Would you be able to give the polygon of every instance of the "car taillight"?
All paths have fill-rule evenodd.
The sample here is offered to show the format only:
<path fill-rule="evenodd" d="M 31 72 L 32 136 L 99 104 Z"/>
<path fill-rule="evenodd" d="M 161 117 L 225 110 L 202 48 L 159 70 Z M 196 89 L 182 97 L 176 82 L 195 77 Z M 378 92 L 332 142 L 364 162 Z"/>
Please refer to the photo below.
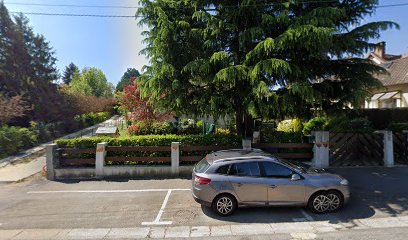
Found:
<path fill-rule="evenodd" d="M 196 185 L 200 185 L 209 184 L 211 181 L 211 179 L 197 176 L 196 175 L 194 181 Z"/>

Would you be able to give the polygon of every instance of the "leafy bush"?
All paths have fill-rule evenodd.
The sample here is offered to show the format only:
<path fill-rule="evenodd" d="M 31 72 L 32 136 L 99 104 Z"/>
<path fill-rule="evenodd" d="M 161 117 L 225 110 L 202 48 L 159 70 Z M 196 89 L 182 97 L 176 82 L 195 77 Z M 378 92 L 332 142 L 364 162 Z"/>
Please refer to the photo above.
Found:
<path fill-rule="evenodd" d="M 285 120 L 280 122 L 279 123 L 277 127 L 277 131 L 288 132 L 298 132 L 302 131 L 302 124 L 301 120 L 296 118 L 296 119 Z"/>
<path fill-rule="evenodd" d="M 170 134 L 174 132 L 174 128 L 172 124 L 169 122 L 163 122 L 151 120 L 147 120 L 145 121 L 141 121 L 128 127 L 128 131 L 129 135 L 133 136 L 138 135 L 161 135 Z"/>
<path fill-rule="evenodd" d="M 196 122 L 192 119 L 180 119 L 178 125 L 178 134 L 183 135 L 195 134 L 199 134 L 202 133 L 203 129 L 203 122 L 201 121 Z"/>
<path fill-rule="evenodd" d="M 337 117 L 329 119 L 324 128 L 324 130 L 330 131 L 333 132 L 343 132 L 362 133 L 370 133 L 374 132 L 374 129 L 371 122 L 366 118 L 361 118 L 349 119 L 348 117 L 342 116 L 344 117 Z"/>
<path fill-rule="evenodd" d="M 172 142 L 181 142 L 182 145 L 193 145 L 197 146 L 204 145 L 231 146 L 241 146 L 241 138 L 236 135 L 231 134 L 229 135 L 156 135 L 134 136 L 126 138 L 113 138 L 107 137 L 85 138 L 78 138 L 59 140 L 55 141 L 60 147 L 75 148 L 95 148 L 97 144 L 103 142 L 107 142 L 109 146 L 170 146 Z"/>
<path fill-rule="evenodd" d="M 261 130 L 261 142 L 264 143 L 300 143 L 305 142 L 305 138 L 302 132 L 290 132 L 274 131 L 266 132 Z"/>
<path fill-rule="evenodd" d="M 328 119 L 323 117 L 316 117 L 312 119 L 310 119 L 305 125 L 304 123 L 303 131 L 302 131 L 304 135 L 310 135 L 312 131 L 320 130 L 324 130 L 324 128 L 328 121 Z"/>
<path fill-rule="evenodd" d="M 139 135 L 140 133 L 140 129 L 139 125 L 130 125 L 132 126 L 128 126 L 127 130 L 129 134 L 129 135 L 133 136 L 135 135 Z"/>
<path fill-rule="evenodd" d="M 0 127 L 0 157 L 5 157 L 8 155 L 16 153 L 22 149 L 31 147 L 35 145 L 38 141 L 36 133 L 26 128 L 17 127 L 4 125 Z"/>
<path fill-rule="evenodd" d="M 41 122 L 36 122 L 32 121 L 30 123 L 32 131 L 33 131 L 37 134 L 39 142 L 47 142 L 51 140 L 52 139 L 52 135 L 49 129 L 45 123 Z"/>
<path fill-rule="evenodd" d="M 80 125 L 82 127 L 86 127 L 94 125 L 101 122 L 105 121 L 109 119 L 111 115 L 111 113 L 107 112 L 100 112 L 96 113 L 92 112 L 90 113 L 78 115 L 75 117 L 75 121 L 77 121 Z"/>
<path fill-rule="evenodd" d="M 260 132 L 261 142 L 266 143 L 298 143 L 303 142 L 305 141 L 305 137 L 303 136 L 302 132 L 289 132 L 277 131 L 274 124 L 262 124 L 260 128 Z"/>
<path fill-rule="evenodd" d="M 216 130 L 216 134 L 219 135 L 227 135 L 231 134 L 231 133 L 230 129 L 218 128 Z"/>
<path fill-rule="evenodd" d="M 401 123 L 391 123 L 388 127 L 388 129 L 394 132 L 400 132 L 408 130 L 408 122 L 405 122 Z"/>

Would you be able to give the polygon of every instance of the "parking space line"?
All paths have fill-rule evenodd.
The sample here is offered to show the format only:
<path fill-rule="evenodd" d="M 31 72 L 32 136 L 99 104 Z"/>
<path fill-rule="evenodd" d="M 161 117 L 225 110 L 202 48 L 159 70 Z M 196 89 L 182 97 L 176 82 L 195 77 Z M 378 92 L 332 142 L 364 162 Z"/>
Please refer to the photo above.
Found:
<path fill-rule="evenodd" d="M 168 201 L 171 194 L 172 190 L 168 190 L 162 205 L 158 213 L 158 214 L 153 222 L 142 222 L 142 225 L 168 225 L 172 224 L 172 221 L 162 221 L 161 223 L 160 219 L 163 213 Z"/>
<path fill-rule="evenodd" d="M 158 192 L 177 191 L 189 191 L 192 189 L 139 189 L 135 190 L 66 190 L 46 191 L 30 191 L 26 193 L 29 194 L 43 194 L 62 193 L 128 193 L 147 192 Z"/>

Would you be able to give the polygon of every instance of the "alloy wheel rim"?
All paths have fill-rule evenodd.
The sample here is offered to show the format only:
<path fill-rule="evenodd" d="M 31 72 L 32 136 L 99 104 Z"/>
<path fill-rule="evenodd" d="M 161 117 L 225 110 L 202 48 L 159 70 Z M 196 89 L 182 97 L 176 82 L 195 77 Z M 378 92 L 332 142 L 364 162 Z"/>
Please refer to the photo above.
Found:
<path fill-rule="evenodd" d="M 329 204 L 330 202 L 328 197 L 324 195 L 318 195 L 313 201 L 313 206 L 315 210 L 319 212 L 323 212 L 327 211 L 330 207 Z"/>
<path fill-rule="evenodd" d="M 327 199 L 328 197 L 329 203 L 329 210 L 332 211 L 337 210 L 339 208 L 340 204 L 340 198 L 335 194 L 328 194 Z"/>
<path fill-rule="evenodd" d="M 224 214 L 228 214 L 232 210 L 233 206 L 233 203 L 231 199 L 227 197 L 221 197 L 217 202 L 217 209 L 220 213 Z"/>

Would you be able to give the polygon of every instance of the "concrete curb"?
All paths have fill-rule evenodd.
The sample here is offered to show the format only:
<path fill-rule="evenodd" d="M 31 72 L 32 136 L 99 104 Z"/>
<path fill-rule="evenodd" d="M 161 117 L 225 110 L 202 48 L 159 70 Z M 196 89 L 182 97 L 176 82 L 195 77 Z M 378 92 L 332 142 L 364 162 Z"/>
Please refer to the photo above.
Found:
<path fill-rule="evenodd" d="M 49 229 L 0 229 L 0 239 L 133 239 L 148 238 L 159 239 L 168 238 L 172 239 L 187 238 L 214 237 L 239 237 L 261 235 L 289 234 L 294 239 L 315 239 L 316 234 L 343 231 L 347 230 L 376 229 L 381 229 L 397 227 L 403 228 L 408 227 L 407 216 L 402 217 L 394 217 L 370 219 L 361 219 L 356 221 L 354 226 L 350 227 L 345 223 L 331 223 L 326 221 L 304 222 L 295 222 L 273 223 L 257 224 L 259 223 L 206 226 L 168 226 L 121 228 L 93 228 Z"/>

